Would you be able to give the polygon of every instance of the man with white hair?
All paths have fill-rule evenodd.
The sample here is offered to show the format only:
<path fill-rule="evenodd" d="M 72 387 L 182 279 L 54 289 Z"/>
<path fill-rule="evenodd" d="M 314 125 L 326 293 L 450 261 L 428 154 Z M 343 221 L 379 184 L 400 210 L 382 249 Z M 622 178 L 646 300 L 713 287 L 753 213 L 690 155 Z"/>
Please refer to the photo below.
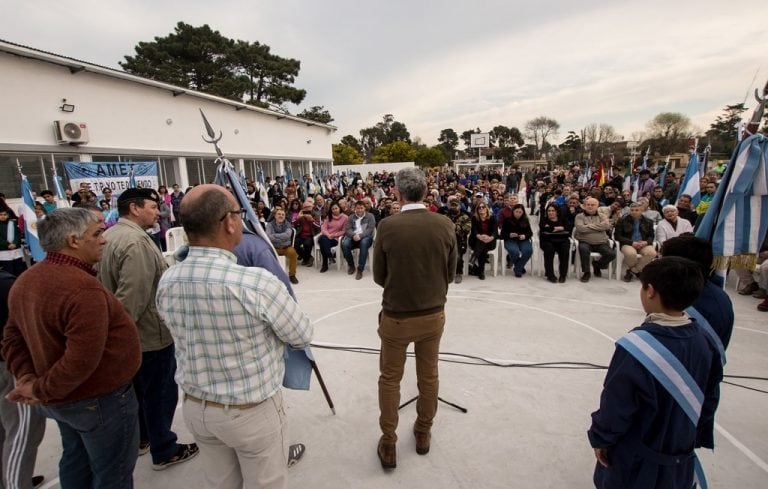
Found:
<path fill-rule="evenodd" d="M 607 268 L 616 256 L 616 252 L 609 244 L 607 232 L 611 227 L 608 217 L 598 211 L 599 204 L 597 199 L 590 197 L 584 200 L 583 206 L 584 212 L 576 215 L 574 220 L 575 224 L 574 238 L 579 241 L 578 252 L 580 257 L 583 274 L 580 282 L 588 282 L 591 277 L 590 269 L 591 253 L 596 252 L 600 254 L 600 259 L 593 264 L 594 276 L 601 277 L 601 270 Z"/>
<path fill-rule="evenodd" d="M 667 205 L 663 207 L 662 212 L 664 219 L 657 224 L 656 233 L 656 241 L 661 245 L 667 240 L 678 236 L 684 233 L 693 233 L 693 225 L 686 219 L 680 219 L 678 209 L 673 205 Z"/>

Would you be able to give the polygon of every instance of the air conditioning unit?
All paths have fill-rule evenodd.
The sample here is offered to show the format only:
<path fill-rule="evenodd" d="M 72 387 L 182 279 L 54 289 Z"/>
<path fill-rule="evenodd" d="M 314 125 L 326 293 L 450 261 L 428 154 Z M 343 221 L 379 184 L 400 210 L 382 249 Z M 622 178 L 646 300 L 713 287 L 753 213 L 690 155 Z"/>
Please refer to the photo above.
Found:
<path fill-rule="evenodd" d="M 76 145 L 88 143 L 89 139 L 87 124 L 83 122 L 65 121 L 54 121 L 54 130 L 56 139 L 59 144 L 67 144 Z"/>

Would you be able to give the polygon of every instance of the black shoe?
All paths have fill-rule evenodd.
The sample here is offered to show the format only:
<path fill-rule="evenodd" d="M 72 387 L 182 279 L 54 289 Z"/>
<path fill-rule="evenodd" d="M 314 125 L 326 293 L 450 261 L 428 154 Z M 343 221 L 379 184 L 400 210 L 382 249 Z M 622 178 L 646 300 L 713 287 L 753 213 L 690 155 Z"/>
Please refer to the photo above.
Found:
<path fill-rule="evenodd" d="M 314 266 L 314 259 L 313 257 L 309 257 L 306 261 L 302 263 L 305 266 L 310 267 Z"/>
<path fill-rule="evenodd" d="M 567 276 L 563 275 L 559 277 L 558 282 L 559 283 L 565 283 L 566 281 L 566 277 Z"/>
<path fill-rule="evenodd" d="M 35 488 L 39 487 L 43 482 L 46 478 L 43 476 L 34 476 L 32 479 L 32 487 Z"/>
<path fill-rule="evenodd" d="M 552 283 L 556 283 L 557 281 L 557 279 L 553 276 L 548 276 L 546 280 Z"/>
<path fill-rule="evenodd" d="M 164 470 L 173 465 L 185 462 L 195 457 L 199 453 L 199 449 L 195 442 L 190 444 L 179 444 L 178 446 L 177 453 L 169 459 L 164 462 L 157 464 L 153 464 L 152 468 L 156 471 Z"/>
<path fill-rule="evenodd" d="M 356 280 L 361 280 L 363 276 L 363 270 L 357 270 L 356 276 Z"/>
<path fill-rule="evenodd" d="M 298 284 L 299 282 L 295 275 L 291 275 L 290 277 L 289 275 L 289 279 L 292 284 Z"/>
<path fill-rule="evenodd" d="M 481 280 L 485 280 L 485 274 L 484 270 L 478 273 L 478 278 Z"/>
<path fill-rule="evenodd" d="M 589 282 L 591 276 L 590 272 L 585 272 L 580 279 L 580 281 L 584 283 Z"/>
<path fill-rule="evenodd" d="M 514 273 L 515 277 L 519 278 L 522 277 L 522 272 L 516 271 Z"/>
<path fill-rule="evenodd" d="M 354 265 L 349 265 L 347 271 L 348 275 L 351 275 L 355 273 L 355 269 Z"/>
<path fill-rule="evenodd" d="M 743 295 L 750 295 L 755 292 L 759 289 L 759 285 L 755 282 L 752 282 L 752 283 L 746 286 L 745 286 L 738 290 L 738 294 Z"/>
<path fill-rule="evenodd" d="M 594 276 L 597 277 L 602 277 L 602 275 L 601 270 L 599 266 L 595 264 L 593 267 Z"/>
<path fill-rule="evenodd" d="M 455 275 L 454 283 L 456 284 L 460 284 L 462 281 L 462 275 L 458 274 L 460 275 Z"/>
<path fill-rule="evenodd" d="M 623 278 L 622 279 L 623 281 L 628 283 L 631 282 L 634 276 L 634 273 L 629 269 L 628 268 Z"/>
<path fill-rule="evenodd" d="M 325 264 L 323 264 L 320 270 L 320 273 L 324 273 L 328 271 L 328 266 L 326 262 Z"/>

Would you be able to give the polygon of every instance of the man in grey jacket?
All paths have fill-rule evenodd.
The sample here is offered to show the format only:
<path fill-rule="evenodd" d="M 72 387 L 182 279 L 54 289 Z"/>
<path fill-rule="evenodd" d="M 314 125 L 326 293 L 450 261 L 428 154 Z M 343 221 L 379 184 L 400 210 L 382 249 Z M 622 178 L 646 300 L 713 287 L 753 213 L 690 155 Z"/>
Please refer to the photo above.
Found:
<path fill-rule="evenodd" d="M 275 218 L 266 224 L 265 229 L 267 235 L 279 256 L 286 256 L 288 261 L 289 275 L 289 279 L 292 284 L 299 284 L 297 277 L 296 279 L 297 260 L 298 256 L 297 252 L 293 246 L 293 242 L 295 231 L 291 225 L 286 219 L 285 209 L 280 208 L 275 209 Z"/>
<path fill-rule="evenodd" d="M 606 269 L 616 256 L 616 251 L 610 246 L 607 232 L 612 228 L 607 216 L 598 212 L 599 202 L 591 197 L 584 200 L 583 206 L 584 212 L 575 216 L 575 225 L 574 238 L 579 241 L 578 252 L 580 257 L 583 274 L 580 282 L 588 282 L 591 276 L 590 269 L 590 253 L 595 252 L 600 254 L 601 258 L 593 264 L 594 276 L 601 277 L 601 269 Z"/>
<path fill-rule="evenodd" d="M 142 353 L 141 368 L 133 381 L 139 403 L 140 439 L 139 454 L 151 452 L 154 470 L 163 470 L 169 466 L 189 460 L 198 453 L 197 444 L 179 444 L 171 427 L 178 400 L 178 387 L 174 380 L 176 365 L 174 344 L 170 333 L 158 312 L 155 301 L 158 282 L 167 267 L 164 257 L 146 231 L 157 223 L 160 216 L 158 208 L 159 195 L 152 189 L 131 188 L 123 192 L 118 199 L 119 222 L 104 234 L 107 240 L 99 267 L 98 277 L 106 289 L 114 293 L 138 327 Z"/>
<path fill-rule="evenodd" d="M 375 230 L 376 224 L 374 216 L 370 213 L 366 211 L 365 203 L 360 199 L 354 206 L 354 212 L 348 219 L 344 238 L 342 240 L 341 245 L 343 254 L 348 264 L 348 274 L 355 274 L 355 267 L 354 258 L 352 254 L 352 249 L 359 249 L 356 279 L 361 280 L 368 256 L 368 252 L 373 242 L 373 234 Z"/>

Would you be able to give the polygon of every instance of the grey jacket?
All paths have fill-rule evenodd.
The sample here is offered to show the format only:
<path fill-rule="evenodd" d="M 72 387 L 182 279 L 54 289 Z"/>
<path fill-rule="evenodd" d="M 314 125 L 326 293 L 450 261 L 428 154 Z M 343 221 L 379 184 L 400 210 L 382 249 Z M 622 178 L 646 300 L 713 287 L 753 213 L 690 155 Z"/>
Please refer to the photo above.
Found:
<path fill-rule="evenodd" d="M 595 215 L 588 215 L 585 213 L 580 213 L 575 216 L 574 235 L 574 239 L 593 245 L 608 243 L 608 237 L 606 232 L 611 229 L 611 225 L 607 216 L 599 212 Z"/>
<path fill-rule="evenodd" d="M 356 221 L 361 219 L 363 232 L 361 238 L 372 237 L 376 226 L 375 216 L 367 211 L 362 218 L 358 218 L 356 214 L 352 212 L 347 221 L 345 236 L 351 238 L 354 236 L 356 227 Z"/>
<path fill-rule="evenodd" d="M 160 350 L 172 344 L 173 340 L 168 329 L 159 315 L 155 300 L 158 282 L 168 266 L 158 247 L 140 226 L 124 218 L 120 218 L 117 224 L 105 232 L 107 241 L 98 270 L 98 278 L 107 289 L 115 294 L 137 326 L 141 342 L 142 352 Z"/>
<path fill-rule="evenodd" d="M 285 219 L 282 224 L 278 224 L 275 219 L 267 222 L 265 229 L 267 235 L 270 241 L 275 248 L 283 248 L 294 245 L 292 242 L 294 234 L 294 230 L 291 224 Z"/>

